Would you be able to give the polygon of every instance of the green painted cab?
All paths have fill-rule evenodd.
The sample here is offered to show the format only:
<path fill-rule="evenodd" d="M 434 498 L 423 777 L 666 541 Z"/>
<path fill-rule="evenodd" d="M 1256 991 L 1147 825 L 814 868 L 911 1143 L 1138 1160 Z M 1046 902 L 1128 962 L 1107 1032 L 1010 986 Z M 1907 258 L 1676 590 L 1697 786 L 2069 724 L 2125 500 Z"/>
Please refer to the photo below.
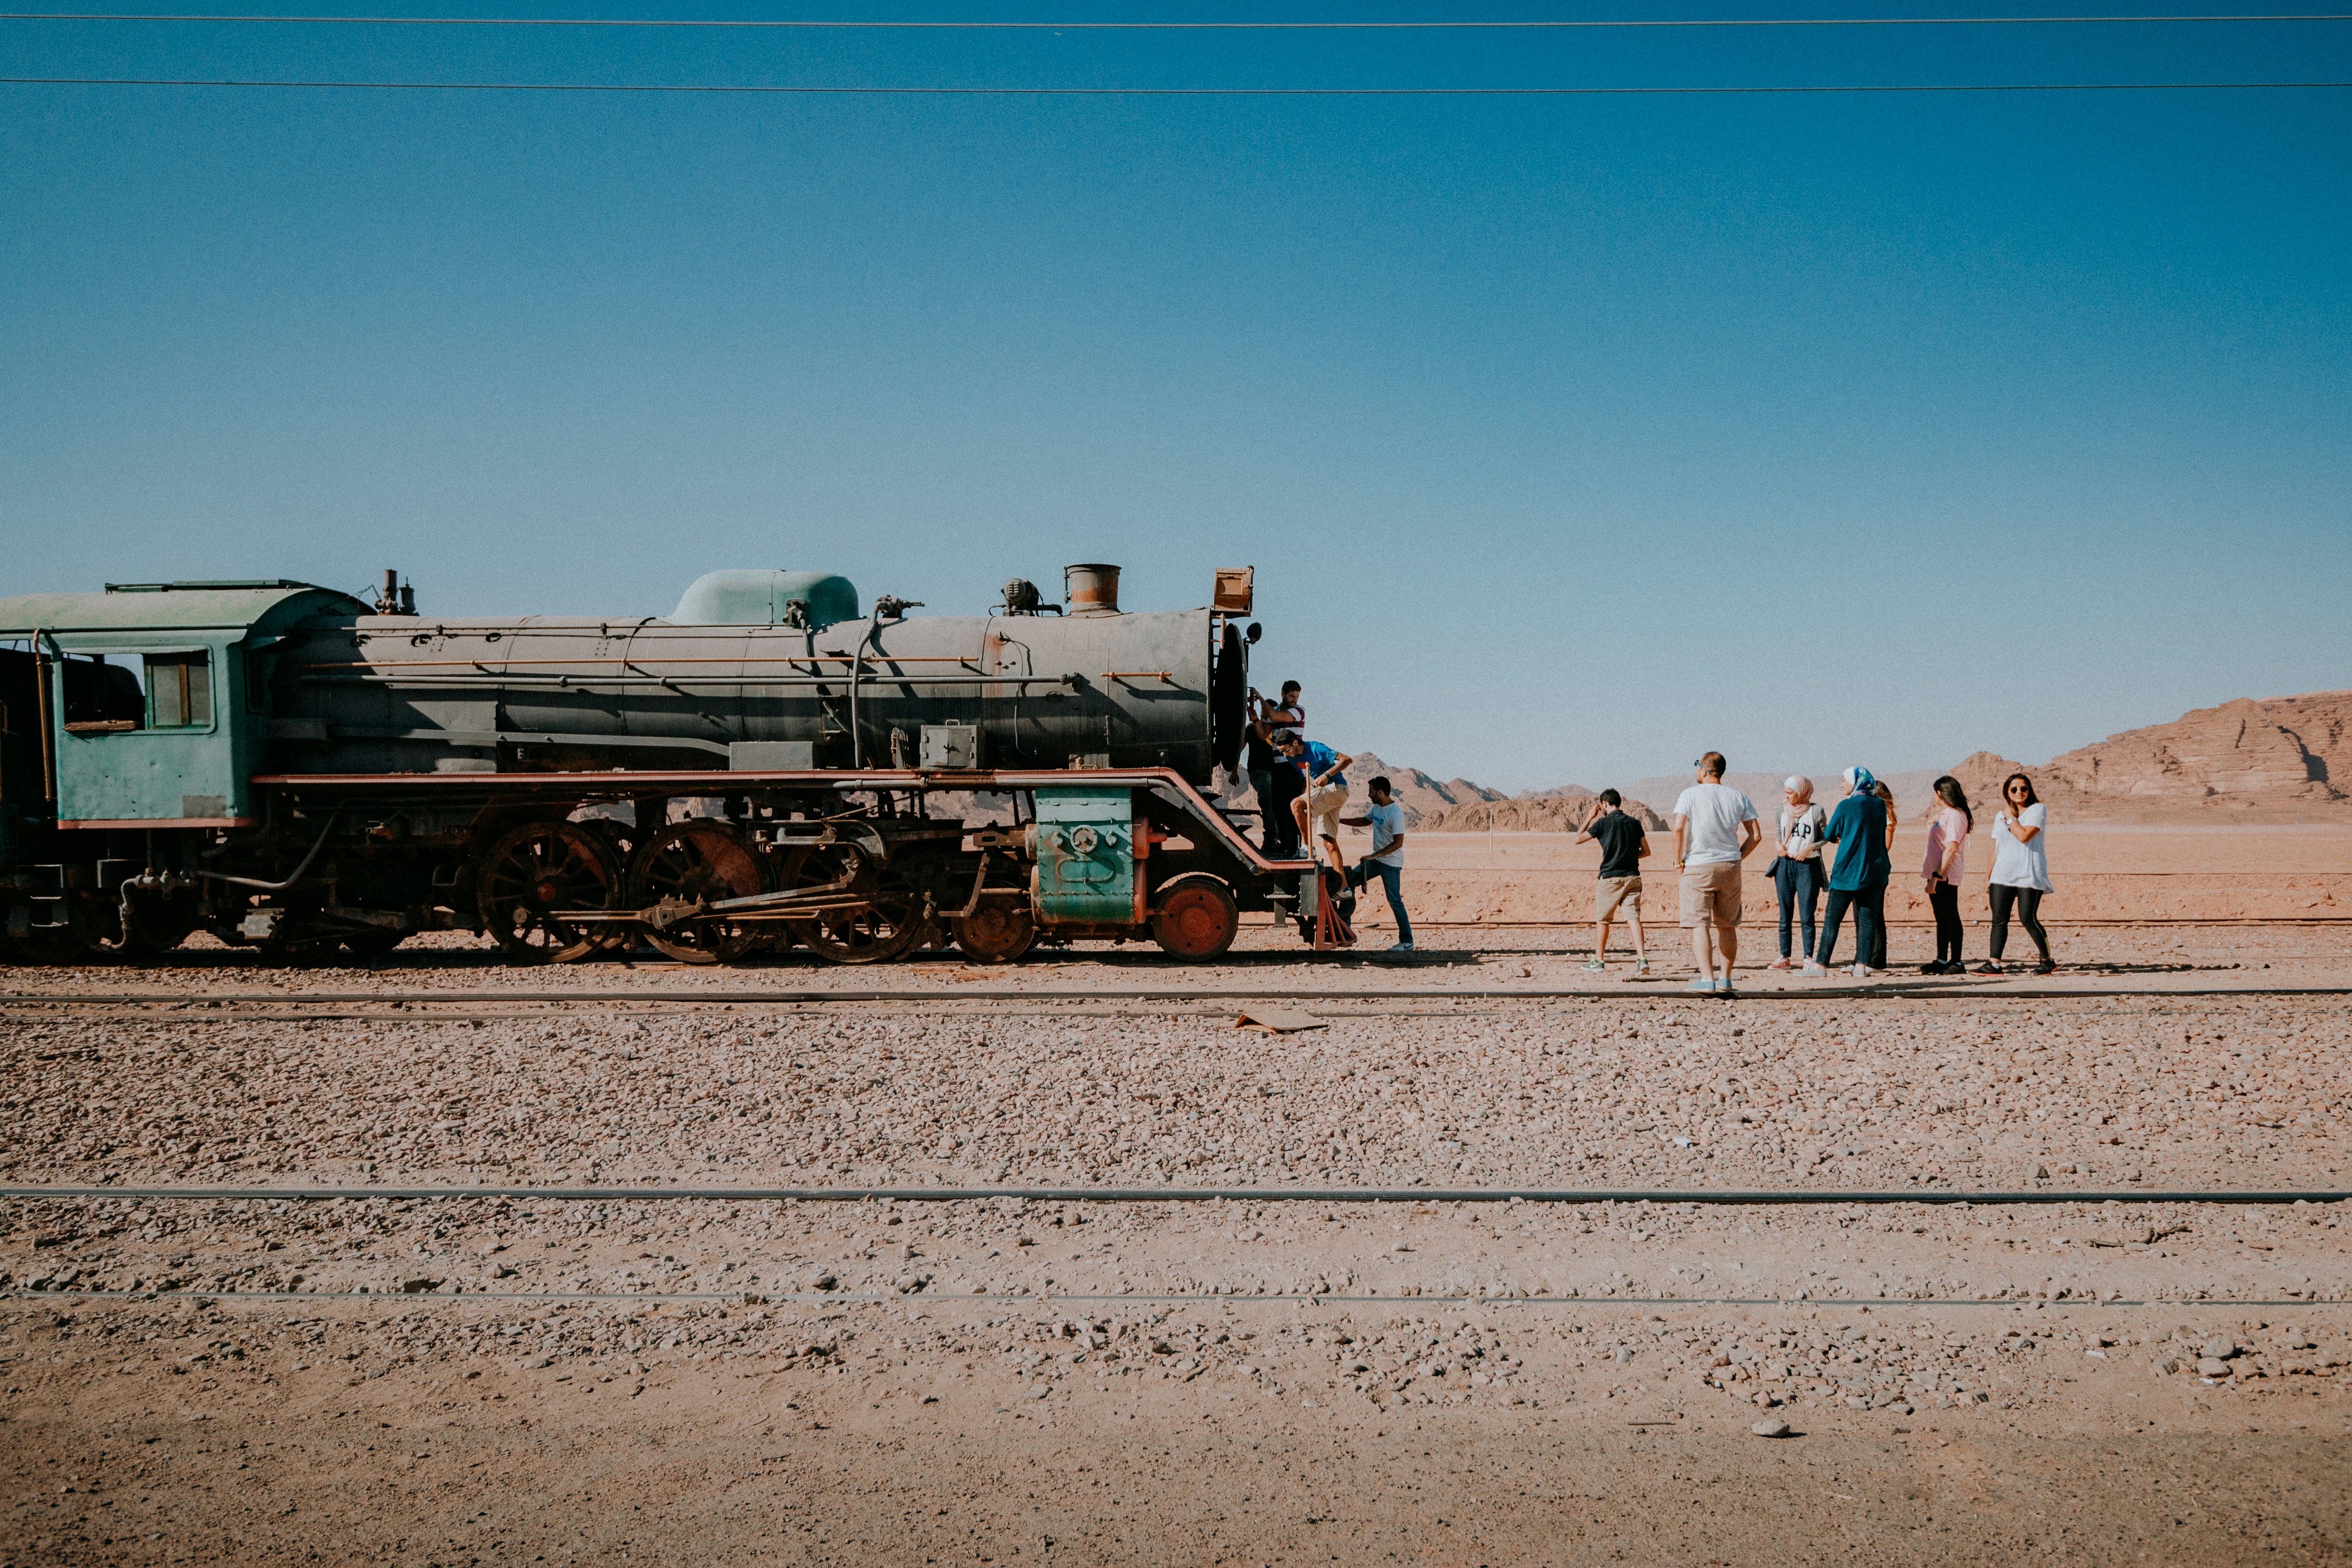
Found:
<path fill-rule="evenodd" d="M 0 637 L 46 669 L 45 714 L 58 820 L 62 825 L 220 826 L 247 820 L 254 811 L 250 778 L 260 764 L 268 718 L 269 667 L 296 622 L 320 613 L 365 613 L 365 606 L 344 594 L 298 583 L 273 581 L 111 585 L 102 594 L 48 594 L 0 599 Z"/>

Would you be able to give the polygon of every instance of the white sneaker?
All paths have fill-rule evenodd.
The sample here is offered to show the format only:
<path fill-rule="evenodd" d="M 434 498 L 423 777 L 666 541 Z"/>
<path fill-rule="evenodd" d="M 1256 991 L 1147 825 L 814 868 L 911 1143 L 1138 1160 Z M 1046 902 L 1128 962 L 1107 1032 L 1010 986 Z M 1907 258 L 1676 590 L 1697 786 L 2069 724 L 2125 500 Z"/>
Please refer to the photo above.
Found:
<path fill-rule="evenodd" d="M 1826 976 L 1830 972 L 1826 967 L 1814 961 L 1807 960 L 1801 971 L 1802 975 L 1808 977 L 1818 977 Z"/>
<path fill-rule="evenodd" d="M 1874 973 L 1866 964 L 1857 963 L 1853 966 L 1851 973 L 1856 979 L 1867 979 Z"/>
<path fill-rule="evenodd" d="M 1415 944 L 1410 941 L 1401 941 L 1392 944 L 1387 951 L 1410 952 L 1415 951 Z"/>

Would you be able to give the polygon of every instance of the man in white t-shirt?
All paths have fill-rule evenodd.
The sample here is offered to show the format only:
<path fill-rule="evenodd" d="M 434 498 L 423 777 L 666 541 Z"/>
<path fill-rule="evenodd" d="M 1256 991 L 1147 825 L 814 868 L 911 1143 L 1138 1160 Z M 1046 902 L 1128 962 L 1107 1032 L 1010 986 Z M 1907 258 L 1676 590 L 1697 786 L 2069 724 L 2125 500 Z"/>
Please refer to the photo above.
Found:
<path fill-rule="evenodd" d="M 1680 874 L 1680 923 L 1690 930 L 1697 976 L 1686 989 L 1728 996 L 1733 994 L 1731 973 L 1737 955 L 1741 901 L 1741 863 L 1761 840 L 1757 811 L 1748 795 L 1721 783 L 1727 763 L 1721 752 L 1709 751 L 1695 763 L 1696 783 L 1678 796 L 1671 817 L 1676 869 Z M 1721 974 L 1716 973 L 1719 950 Z"/>
<path fill-rule="evenodd" d="M 1371 804 L 1363 816 L 1340 819 L 1347 826 L 1370 827 L 1373 841 L 1372 850 L 1347 875 L 1349 887 L 1363 888 L 1371 877 L 1379 876 L 1400 934 L 1390 951 L 1408 952 L 1415 951 L 1411 924 L 1401 894 L 1402 858 L 1405 836 L 1402 806 L 1393 799 L 1391 781 L 1383 775 L 1370 780 L 1368 788 Z"/>

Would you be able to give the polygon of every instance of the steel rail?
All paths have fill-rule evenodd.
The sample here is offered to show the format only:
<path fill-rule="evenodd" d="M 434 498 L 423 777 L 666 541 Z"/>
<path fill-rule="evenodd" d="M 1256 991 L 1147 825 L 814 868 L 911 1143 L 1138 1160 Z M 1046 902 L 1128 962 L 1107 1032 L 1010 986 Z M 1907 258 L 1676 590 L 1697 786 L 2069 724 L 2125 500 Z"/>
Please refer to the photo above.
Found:
<path fill-rule="evenodd" d="M 2324 1309 L 2352 1306 L 2352 1300 L 2164 1298 L 2055 1300 L 2044 1297 L 1922 1298 L 1790 1296 L 1647 1298 L 1605 1296 L 1388 1295 L 1285 1292 L 1212 1294 L 1066 1292 L 1045 1288 L 1034 1292 L 791 1292 L 757 1289 L 719 1292 L 464 1291 L 286 1291 L 221 1289 L 37 1291 L 18 1289 L 0 1290 L 0 1300 L 80 1301 L 186 1300 L 215 1303 L 231 1301 L 352 1301 L 403 1306 L 509 1301 L 576 1301 L 621 1302 L 711 1301 L 768 1305 L 795 1302 L 821 1304 L 894 1304 L 929 1309 L 961 1303 L 1191 1303 L 1233 1305 L 1450 1304 L 1492 1308 L 1561 1306 L 1588 1310 L 1601 1308 L 1708 1307 L 1919 1309 L 1979 1308 L 2067 1310 L 2303 1308 Z"/>
<path fill-rule="evenodd" d="M 973 1002 L 1192 1002 L 1196 1001 L 1371 1003 L 1385 1001 L 1518 1001 L 1605 999 L 1703 1005 L 1716 998 L 1675 990 L 1497 988 L 1353 990 L 1218 987 L 1130 990 L 962 990 L 716 991 L 699 994 L 677 990 L 530 992 L 96 993 L 0 993 L 0 1005 L 168 1005 L 188 1007 L 224 1004 L 272 1005 L 448 1003 L 478 1005 L 508 1003 L 605 1005 L 621 1002 L 795 1007 L 840 1003 L 938 1003 L 956 1006 Z M 2352 996 L 2352 986 L 2112 988 L 2076 991 L 2042 987 L 2021 990 L 1939 989 L 1923 981 L 1735 993 L 1734 1002 L 1864 997 L 1916 1000 L 2107 1000 L 2121 997 L 2158 998 Z"/>
<path fill-rule="evenodd" d="M 2216 1191 L 2061 1190 L 1992 1191 L 1785 1189 L 1315 1188 L 1036 1186 L 943 1187 L 645 1187 L 427 1186 L 168 1187 L 0 1184 L 0 1200 L 76 1199 L 185 1200 L 215 1202 L 370 1200 L 523 1199 L 570 1202 L 709 1201 L 713 1202 L 950 1203 L 1004 1199 L 1045 1203 L 1228 1203 L 1653 1205 L 1739 1206 L 1926 1204 L 1939 1206 L 2042 1206 L 2065 1204 L 2325 1205 L 2352 1200 L 2352 1190 L 2220 1190 Z"/>

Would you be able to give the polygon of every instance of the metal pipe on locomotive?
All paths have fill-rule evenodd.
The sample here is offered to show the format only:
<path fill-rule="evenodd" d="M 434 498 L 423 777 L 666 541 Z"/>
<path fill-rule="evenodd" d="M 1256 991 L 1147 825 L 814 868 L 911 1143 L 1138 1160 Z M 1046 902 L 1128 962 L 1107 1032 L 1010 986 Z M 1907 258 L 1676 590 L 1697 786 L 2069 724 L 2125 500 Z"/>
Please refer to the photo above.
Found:
<path fill-rule="evenodd" d="M 982 960 L 1014 959 L 1038 941 L 1148 938 L 1188 959 L 1224 952 L 1244 910 L 1270 911 L 1311 938 L 1317 875 L 1306 861 L 1268 861 L 1203 789 L 1236 763 L 1246 721 L 1252 573 L 1220 571 L 1209 606 L 1137 615 L 1119 608 L 1117 566 L 1070 566 L 1059 605 L 1017 578 L 986 616 L 910 616 L 922 605 L 884 595 L 862 616 L 855 586 L 832 574 L 759 570 L 706 574 L 668 618 L 430 618 L 391 573 L 376 604 L 290 581 L 153 584 L 0 599 L 0 952 L 58 963 L 100 950 L 152 955 L 199 931 L 289 960 L 383 952 L 418 931 L 486 931 L 519 960 L 571 961 L 649 943 L 688 963 L 723 963 L 798 944 L 835 963 L 880 962 L 950 940 Z"/>

